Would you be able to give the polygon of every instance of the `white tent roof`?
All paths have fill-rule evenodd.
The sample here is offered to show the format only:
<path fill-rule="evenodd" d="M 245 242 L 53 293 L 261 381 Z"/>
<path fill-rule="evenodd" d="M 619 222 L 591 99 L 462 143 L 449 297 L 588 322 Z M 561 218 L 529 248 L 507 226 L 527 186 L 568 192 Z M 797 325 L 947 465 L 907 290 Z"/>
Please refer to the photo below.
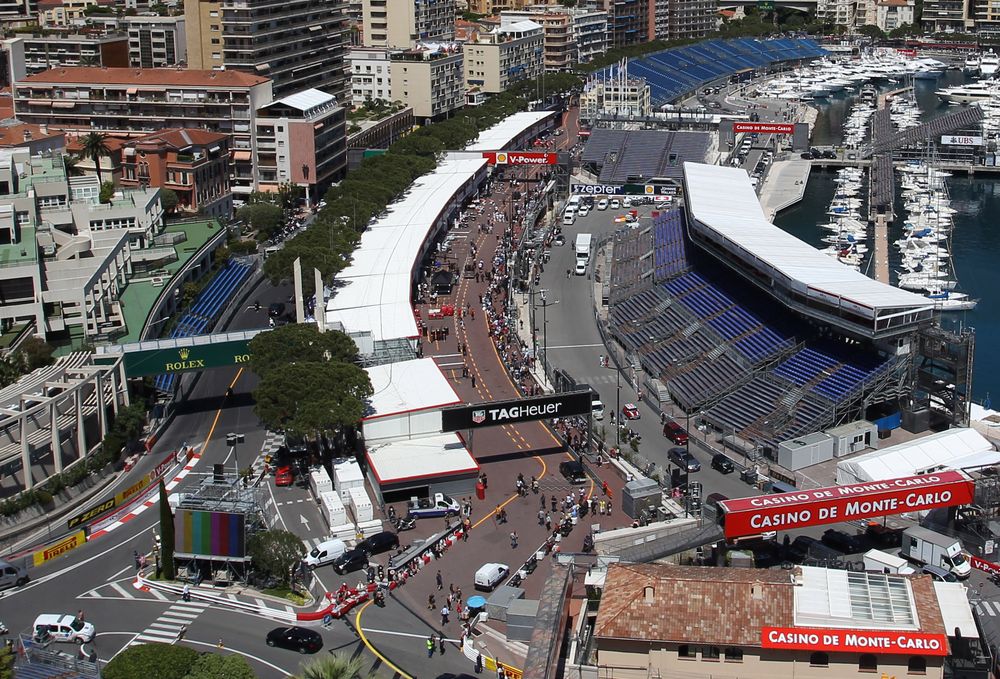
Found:
<path fill-rule="evenodd" d="M 365 369 L 371 381 L 374 393 L 369 402 L 370 410 L 363 419 L 366 420 L 451 405 L 462 402 L 436 363 L 431 357 L 369 367 Z"/>
<path fill-rule="evenodd" d="M 496 125 L 480 133 L 476 141 L 466 148 L 470 151 L 484 151 L 507 150 L 507 146 L 527 129 L 557 113 L 552 111 L 527 111 L 517 113 L 505 119 Z"/>
<path fill-rule="evenodd" d="M 469 475 L 478 473 L 478 465 L 457 434 L 450 433 L 411 440 L 402 440 L 376 446 L 365 454 L 379 484 L 403 483 L 407 481 L 458 474 Z"/>
<path fill-rule="evenodd" d="M 964 637 L 976 638 L 980 635 L 973 617 L 966 586 L 961 583 L 933 582 L 945 629 L 948 635 L 952 636 L 956 627 Z"/>
<path fill-rule="evenodd" d="M 930 308 L 928 300 L 920 296 L 876 281 L 839 262 L 777 227 L 767 220 L 745 170 L 718 166 L 684 162 L 684 173 L 690 212 L 699 223 L 722 238 L 726 248 L 758 267 L 784 277 L 787 285 L 803 294 L 835 304 L 840 300 L 847 302 L 854 311 L 873 317 L 876 310 L 890 308 Z"/>
<path fill-rule="evenodd" d="M 842 461 L 837 464 L 837 485 L 844 485 L 912 476 L 945 469 L 961 469 L 981 466 L 1000 461 L 1000 453 L 994 451 L 992 444 L 973 429 L 956 428 L 934 434 L 915 440 Z"/>

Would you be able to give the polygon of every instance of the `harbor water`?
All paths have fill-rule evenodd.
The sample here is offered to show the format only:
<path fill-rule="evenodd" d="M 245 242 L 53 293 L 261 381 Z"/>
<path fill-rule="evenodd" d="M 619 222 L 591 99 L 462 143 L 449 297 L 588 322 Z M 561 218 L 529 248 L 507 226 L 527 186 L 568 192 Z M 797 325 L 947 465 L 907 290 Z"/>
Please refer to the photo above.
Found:
<path fill-rule="evenodd" d="M 946 181 L 955 213 L 951 251 L 960 290 L 980 301 L 974 310 L 948 313 L 943 316 L 943 325 L 950 328 L 973 327 L 976 332 L 976 351 L 973 384 L 974 399 L 980 403 L 989 395 L 991 399 L 1000 396 L 1000 355 L 992 349 L 1000 344 L 1000 288 L 995 288 L 997 267 L 993 260 L 1000 249 L 1000 180 L 999 176 L 955 174 Z M 802 201 L 779 214 L 774 221 L 777 225 L 815 247 L 827 247 L 821 240 L 826 233 L 818 226 L 828 221 L 827 209 L 834 194 L 834 171 L 813 170 Z M 852 100 L 846 97 L 836 97 L 818 105 L 819 115 L 813 131 L 813 145 L 836 145 L 841 141 L 843 122 L 849 114 Z M 960 71 L 948 71 L 937 81 L 916 81 L 915 96 L 925 120 L 956 110 L 942 103 L 934 92 L 938 87 L 963 83 L 965 78 Z M 902 236 L 902 220 L 898 218 L 890 232 L 890 267 L 894 279 L 899 268 L 897 250 L 891 243 Z M 902 214 L 901 205 L 897 205 L 897 215 Z"/>

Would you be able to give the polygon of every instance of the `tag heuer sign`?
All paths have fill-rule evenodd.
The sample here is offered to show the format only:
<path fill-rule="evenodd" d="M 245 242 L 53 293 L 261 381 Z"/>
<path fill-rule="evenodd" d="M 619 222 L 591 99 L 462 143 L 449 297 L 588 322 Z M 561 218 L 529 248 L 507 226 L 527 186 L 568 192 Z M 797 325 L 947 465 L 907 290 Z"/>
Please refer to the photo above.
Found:
<path fill-rule="evenodd" d="M 464 430 L 476 428 L 586 414 L 590 414 L 593 394 L 589 389 L 537 397 L 493 402 L 448 408 L 442 409 L 442 431 L 447 432 Z"/>

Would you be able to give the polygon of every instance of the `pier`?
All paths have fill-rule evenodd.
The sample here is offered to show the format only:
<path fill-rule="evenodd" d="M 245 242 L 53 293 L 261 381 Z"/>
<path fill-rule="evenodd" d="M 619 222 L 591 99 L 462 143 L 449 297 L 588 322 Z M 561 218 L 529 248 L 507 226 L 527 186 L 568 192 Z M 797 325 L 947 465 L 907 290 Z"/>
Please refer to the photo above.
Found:
<path fill-rule="evenodd" d="M 889 221 L 885 214 L 881 214 L 876 217 L 874 239 L 874 253 L 872 263 L 873 273 L 875 280 L 886 284 L 890 284 L 889 271 L 889 248 L 888 229 Z"/>
<path fill-rule="evenodd" d="M 810 162 L 805 160 L 787 160 L 774 162 L 767 175 L 759 196 L 762 208 L 769 221 L 773 221 L 776 214 L 782 210 L 802 200 L 807 184 L 811 168 Z"/>

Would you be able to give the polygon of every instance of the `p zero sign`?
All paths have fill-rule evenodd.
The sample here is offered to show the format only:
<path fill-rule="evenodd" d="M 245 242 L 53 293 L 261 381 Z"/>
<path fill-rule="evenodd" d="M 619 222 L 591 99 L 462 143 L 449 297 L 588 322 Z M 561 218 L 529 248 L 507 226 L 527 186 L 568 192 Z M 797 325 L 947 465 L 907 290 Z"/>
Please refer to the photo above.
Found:
<path fill-rule="evenodd" d="M 442 430 L 446 432 L 475 429 L 485 427 L 562 417 L 587 414 L 591 412 L 593 391 L 581 391 L 567 392 L 546 396 L 505 401 L 497 401 L 442 409 Z"/>
<path fill-rule="evenodd" d="M 906 655 L 948 656 L 948 644 L 946 635 L 940 634 L 903 631 L 852 630 L 798 627 L 791 628 L 765 627 L 761 629 L 761 646 L 766 649 L 801 650 L 847 653 L 872 653 Z"/>
<path fill-rule="evenodd" d="M 793 134 L 795 129 L 795 124 L 756 122 L 733 122 L 733 133 L 783 134 Z"/>
<path fill-rule="evenodd" d="M 972 503 L 974 493 L 974 482 L 960 471 L 942 471 L 937 473 L 875 482 L 823 488 L 721 501 L 719 505 L 724 509 L 724 534 L 728 538 L 756 535 L 766 531 L 792 529 Z"/>
<path fill-rule="evenodd" d="M 484 152 L 483 157 L 492 165 L 554 165 L 558 163 L 557 157 L 557 153 L 531 152 Z"/>

